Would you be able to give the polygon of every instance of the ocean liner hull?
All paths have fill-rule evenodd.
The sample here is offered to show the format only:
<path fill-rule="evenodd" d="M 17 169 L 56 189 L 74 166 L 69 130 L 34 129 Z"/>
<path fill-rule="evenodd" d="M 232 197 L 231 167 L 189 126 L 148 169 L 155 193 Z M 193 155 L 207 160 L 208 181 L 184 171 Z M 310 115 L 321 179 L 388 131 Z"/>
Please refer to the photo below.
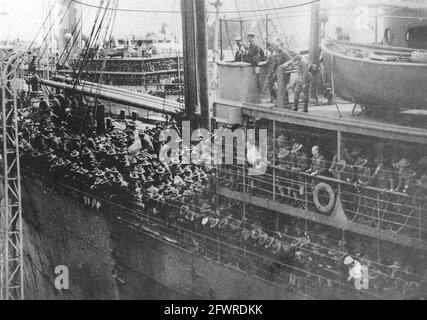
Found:
<path fill-rule="evenodd" d="M 410 59 L 413 50 L 393 48 L 389 48 L 382 46 L 365 45 L 348 43 L 344 44 L 339 43 L 323 44 L 322 49 L 324 60 L 325 79 L 330 83 L 332 77 L 335 92 L 340 98 L 370 107 L 382 107 L 400 109 L 427 109 L 427 63 L 401 62 L 386 61 L 387 58 L 397 58 L 401 57 Z M 357 57 L 358 53 L 362 55 L 367 52 L 369 57 Z M 342 47 L 345 53 L 351 51 L 354 55 L 343 54 Z"/>
<path fill-rule="evenodd" d="M 301 299 L 304 297 L 287 291 L 285 286 L 279 286 L 243 272 L 235 268 L 226 266 L 161 239 L 154 233 L 137 231 L 135 225 L 129 222 L 116 210 L 114 214 L 109 216 L 87 207 L 82 203 L 69 198 L 69 192 L 56 188 L 48 187 L 36 179 L 23 178 L 23 197 L 24 228 L 25 240 L 25 289 L 26 299 Z M 65 265 L 69 270 L 69 290 L 56 290 L 55 285 L 55 266 Z"/>

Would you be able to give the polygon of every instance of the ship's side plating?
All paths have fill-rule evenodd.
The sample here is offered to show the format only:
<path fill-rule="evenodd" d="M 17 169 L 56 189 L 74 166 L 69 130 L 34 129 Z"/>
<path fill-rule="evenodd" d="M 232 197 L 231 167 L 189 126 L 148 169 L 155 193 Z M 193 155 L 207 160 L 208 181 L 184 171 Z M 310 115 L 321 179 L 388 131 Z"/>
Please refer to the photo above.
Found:
<path fill-rule="evenodd" d="M 247 274 L 232 267 L 223 265 L 195 252 L 180 247 L 158 237 L 155 231 L 142 230 L 137 222 L 131 221 L 125 211 L 117 211 L 112 215 L 98 212 L 94 209 L 85 207 L 83 203 L 69 197 L 70 190 L 49 186 L 38 179 L 26 177 L 23 181 L 25 248 L 26 269 L 25 278 L 27 298 L 34 299 L 137 299 L 303 299 L 302 295 L 290 293 L 286 289 Z M 55 285 L 55 266 L 63 265 L 69 267 L 70 285 L 69 290 L 56 290 Z"/>

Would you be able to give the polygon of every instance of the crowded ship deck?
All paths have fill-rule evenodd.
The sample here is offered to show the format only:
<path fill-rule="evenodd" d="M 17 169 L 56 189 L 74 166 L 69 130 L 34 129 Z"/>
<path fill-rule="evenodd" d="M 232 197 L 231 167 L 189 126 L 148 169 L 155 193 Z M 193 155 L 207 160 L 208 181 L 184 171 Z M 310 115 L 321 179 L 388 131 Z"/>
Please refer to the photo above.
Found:
<path fill-rule="evenodd" d="M 411 197 L 403 191 L 386 191 L 369 186 L 364 177 L 342 169 L 338 172 L 350 180 L 326 175 L 313 176 L 296 170 L 282 158 L 289 155 L 275 144 L 291 142 L 290 134 L 299 133 L 292 141 L 304 141 L 304 134 L 294 128 L 280 128 L 280 119 L 275 116 L 276 128 L 270 132 L 269 163 L 266 175 L 249 176 L 247 165 L 219 165 L 211 162 L 183 165 L 176 158 L 170 167 L 159 161 L 159 149 L 166 141 L 159 140 L 159 133 L 166 128 L 180 131 L 178 123 L 173 120 L 153 126 L 115 116 L 106 119 L 106 133 L 98 132 L 91 124 L 91 103 L 70 99 L 75 113 L 79 107 L 86 106 L 87 122 L 73 124 L 73 116 L 64 114 L 51 118 L 44 104 L 23 109 L 21 127 L 23 133 L 22 156 L 25 176 L 67 197 L 71 197 L 98 213 L 112 214 L 112 218 L 191 252 L 281 286 L 287 287 L 304 296 L 314 298 L 357 296 L 362 298 L 400 298 L 417 297 L 425 292 L 424 256 L 425 244 L 425 198 Z M 342 258 L 348 255 L 355 256 L 368 266 L 372 277 L 370 290 L 358 290 L 344 280 Z M 327 192 L 319 197 L 317 203 L 313 199 L 314 187 L 322 182 L 332 186 L 334 197 L 332 205 Z M 53 110 L 62 110 L 56 105 L 68 105 L 67 100 L 58 95 L 52 102 Z M 326 131 L 322 131 L 325 141 L 337 138 Z M 129 152 L 136 141 L 139 146 L 138 152 Z M 203 140 L 190 147 L 196 153 Z M 258 119 L 257 124 L 259 128 L 267 126 Z M 308 134 L 309 140 L 314 145 L 313 134 Z M 335 206 L 342 201 L 342 210 Z M 214 141 L 212 136 L 204 142 Z"/>
<path fill-rule="evenodd" d="M 194 265 L 197 259 L 204 261 L 199 270 L 209 265 L 219 265 L 246 277 L 249 284 L 254 278 L 294 299 L 425 299 L 427 292 L 427 146 L 426 112 L 406 106 L 376 105 L 371 98 L 353 103 L 336 98 L 342 83 L 334 82 L 335 69 L 325 72 L 325 60 L 320 55 L 320 4 L 314 1 L 309 56 L 286 49 L 284 42 L 269 43 L 267 26 L 265 43 L 266 53 L 254 41 L 264 35 L 247 31 L 247 46 L 243 45 L 244 23 L 240 21 L 240 37 L 236 37 L 236 54 L 233 61 L 224 61 L 222 38 L 211 63 L 207 57 L 205 1 L 183 1 L 182 6 L 184 56 L 127 57 L 124 50 L 115 48 L 116 58 L 105 47 L 102 55 L 98 43 L 106 43 L 109 28 L 114 25 L 114 10 L 100 7 L 98 13 L 105 9 L 104 19 L 95 22 L 91 35 L 77 59 L 69 60 L 74 44 L 73 32 L 63 39 L 68 41 L 57 60 L 48 57 L 48 65 L 40 65 L 41 56 L 28 56 L 23 53 L 9 55 L 2 65 L 3 151 L 6 208 L 19 208 L 13 219 L 21 218 L 20 173 L 28 212 L 37 213 L 36 203 L 48 200 L 33 198 L 33 194 L 49 193 L 72 204 L 59 207 L 59 226 L 65 220 L 60 216 L 78 214 L 68 208 L 77 208 L 79 217 L 88 213 L 107 219 L 155 240 L 154 249 L 161 242 L 187 254 L 181 265 L 191 270 L 191 287 L 199 275 Z M 149 273 L 167 278 L 170 267 L 166 260 L 139 262 L 147 256 L 163 259 L 162 253 L 149 255 L 145 244 L 138 246 L 132 266 L 137 269 L 164 268 L 164 273 Z M 182 287 L 179 279 L 149 279 L 148 284 L 165 282 L 185 292 L 195 289 Z M 22 234 L 22 222 L 6 223 L 15 229 L 10 234 Z M 205 296 L 215 300 L 213 286 L 207 282 Z M 125 283 L 115 265 L 112 274 L 114 281 Z M 120 243 L 128 243 L 121 255 L 130 255 L 130 239 L 119 239 Z M 14 246 L 19 262 L 24 259 L 21 244 Z M 109 231 L 98 241 L 107 243 L 116 235 Z M 222 36 L 222 22 L 219 17 L 216 33 Z M 231 51 L 235 54 L 226 23 L 226 29 Z M 55 210 L 53 205 L 47 215 L 47 222 Z M 320 90 L 328 102 L 319 101 Z M 246 282 L 239 289 L 244 297 Z M 109 17 L 108 26 L 103 25 L 105 16 Z M 98 39 L 104 27 L 105 39 Z M 16 204 L 7 203 L 15 195 Z M 42 229 L 36 220 L 34 230 Z M 149 278 L 143 269 L 141 279 Z"/>

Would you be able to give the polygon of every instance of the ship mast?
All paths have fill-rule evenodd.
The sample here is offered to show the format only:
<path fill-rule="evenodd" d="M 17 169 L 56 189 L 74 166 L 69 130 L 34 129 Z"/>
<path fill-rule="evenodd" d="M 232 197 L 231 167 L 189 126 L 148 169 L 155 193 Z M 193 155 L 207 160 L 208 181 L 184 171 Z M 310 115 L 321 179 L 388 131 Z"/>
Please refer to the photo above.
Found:
<path fill-rule="evenodd" d="M 211 86 L 216 89 L 217 83 L 217 66 L 216 62 L 222 58 L 223 57 L 219 57 L 220 53 L 219 45 L 220 33 L 220 8 L 223 4 L 221 0 L 216 0 L 215 2 L 211 2 L 210 5 L 215 7 L 215 22 L 214 39 L 214 43 L 212 59 L 212 74 L 213 74 Z"/>
<path fill-rule="evenodd" d="M 181 7 L 183 34 L 184 56 L 184 78 L 185 100 L 185 115 L 187 119 L 195 121 L 197 119 L 202 128 L 210 130 L 210 117 L 208 87 L 207 52 L 206 0 L 181 0 Z M 196 122 L 191 125 L 196 125 Z"/>
<path fill-rule="evenodd" d="M 216 0 L 215 2 L 211 2 L 210 5 L 215 7 L 215 28 L 214 41 L 213 56 L 213 60 L 214 64 L 218 59 L 219 49 L 219 38 L 220 18 L 220 8 L 223 4 L 221 0 Z"/>

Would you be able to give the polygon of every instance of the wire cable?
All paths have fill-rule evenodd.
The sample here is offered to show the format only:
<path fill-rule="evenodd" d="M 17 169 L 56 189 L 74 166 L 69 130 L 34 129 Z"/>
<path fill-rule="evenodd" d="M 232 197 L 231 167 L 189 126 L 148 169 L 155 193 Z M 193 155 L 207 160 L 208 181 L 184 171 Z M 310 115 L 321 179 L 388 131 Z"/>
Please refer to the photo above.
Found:
<path fill-rule="evenodd" d="M 181 13 L 181 11 L 165 10 L 156 10 L 136 9 L 132 9 L 116 8 L 116 9 L 93 5 L 85 3 L 81 1 L 75 0 L 70 0 L 76 3 L 81 5 L 98 9 L 104 9 L 123 12 L 128 12 L 151 13 L 173 13 L 171 14 Z M 278 10 L 282 10 L 301 7 L 309 5 L 321 1 L 319 0 L 311 1 L 294 5 L 284 6 L 273 8 L 260 9 L 258 12 L 266 12 Z M 250 13 L 257 12 L 254 10 L 244 10 L 240 11 L 221 11 L 221 13 L 225 14 L 246 13 Z M 208 13 L 217 13 L 214 11 L 208 11 Z"/>

